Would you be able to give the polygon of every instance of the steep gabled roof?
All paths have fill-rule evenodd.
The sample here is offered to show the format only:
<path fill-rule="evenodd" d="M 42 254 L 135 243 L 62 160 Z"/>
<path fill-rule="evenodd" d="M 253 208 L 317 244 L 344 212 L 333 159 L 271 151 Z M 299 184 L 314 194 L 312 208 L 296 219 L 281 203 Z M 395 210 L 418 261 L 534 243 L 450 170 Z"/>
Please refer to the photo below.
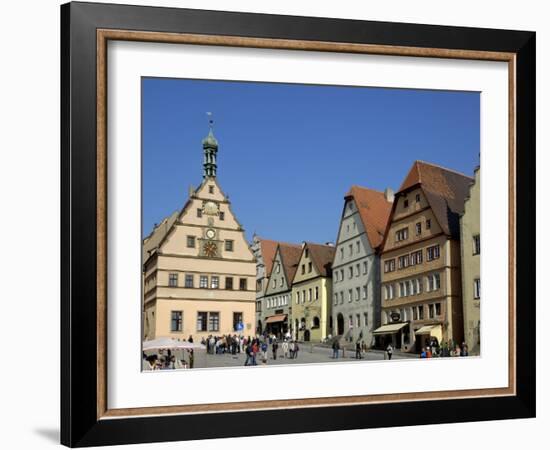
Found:
<path fill-rule="evenodd" d="M 169 232 L 176 221 L 181 211 L 177 210 L 170 215 L 164 218 L 159 225 L 154 228 L 150 235 L 146 237 L 143 241 L 142 250 L 142 264 L 146 261 L 155 249 L 157 249 L 160 244 Z"/>
<path fill-rule="evenodd" d="M 283 266 L 287 279 L 288 284 L 290 285 L 294 278 L 298 265 L 301 255 L 302 250 L 302 246 L 298 244 L 278 243 L 278 249 L 280 252 Z"/>
<path fill-rule="evenodd" d="M 269 278 L 273 266 L 273 262 L 279 242 L 258 237 L 255 237 L 259 243 L 262 257 L 265 267 L 265 276 Z"/>
<path fill-rule="evenodd" d="M 384 193 L 359 186 L 353 185 L 344 198 L 347 200 L 353 199 L 358 211 L 370 244 L 373 249 L 379 247 L 382 242 L 392 208 L 392 203 L 387 201 Z"/>
<path fill-rule="evenodd" d="M 330 245 L 325 245 L 306 242 L 306 245 L 309 250 L 310 257 L 316 269 L 320 276 L 325 277 L 330 276 L 330 271 L 332 262 L 334 258 L 335 252 L 335 247 Z"/>
<path fill-rule="evenodd" d="M 403 194 L 410 189 L 415 187 L 420 186 L 438 222 L 445 234 L 455 237 L 459 237 L 459 216 L 464 212 L 464 202 L 469 193 L 469 186 L 473 182 L 473 178 L 453 170 L 422 161 L 415 161 L 401 186 L 397 195 Z"/>

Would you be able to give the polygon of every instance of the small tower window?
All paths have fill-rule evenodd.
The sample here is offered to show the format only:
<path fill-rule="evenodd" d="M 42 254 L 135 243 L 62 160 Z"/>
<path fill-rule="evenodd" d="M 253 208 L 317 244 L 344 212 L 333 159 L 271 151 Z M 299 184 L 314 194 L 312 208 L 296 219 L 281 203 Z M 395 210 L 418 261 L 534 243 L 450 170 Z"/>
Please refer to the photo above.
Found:
<path fill-rule="evenodd" d="M 213 185 L 209 185 L 208 187 L 209 191 L 209 194 L 214 194 L 214 187 Z"/>
<path fill-rule="evenodd" d="M 202 217 L 202 210 L 201 208 L 197 208 L 197 217 L 200 218 Z"/>
<path fill-rule="evenodd" d="M 224 221 L 225 217 L 225 213 L 221 211 L 219 213 L 219 219 L 222 221 Z"/>

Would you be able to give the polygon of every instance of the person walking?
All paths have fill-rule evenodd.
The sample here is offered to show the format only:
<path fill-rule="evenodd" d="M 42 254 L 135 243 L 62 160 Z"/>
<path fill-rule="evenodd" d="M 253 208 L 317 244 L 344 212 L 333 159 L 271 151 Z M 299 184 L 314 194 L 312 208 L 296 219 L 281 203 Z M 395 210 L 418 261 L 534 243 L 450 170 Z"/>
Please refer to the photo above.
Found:
<path fill-rule="evenodd" d="M 294 351 L 293 359 L 297 359 L 299 350 L 299 347 L 298 342 L 295 342 Z"/>
<path fill-rule="evenodd" d="M 265 363 L 267 362 L 268 354 L 268 346 L 266 342 L 265 341 L 261 343 L 262 358 L 262 362 Z"/>
<path fill-rule="evenodd" d="M 333 342 L 332 347 L 333 353 L 332 358 L 334 359 L 338 359 L 339 355 L 339 342 L 336 338 Z"/>
<path fill-rule="evenodd" d="M 273 359 L 276 360 L 277 358 L 277 356 L 278 344 L 276 339 L 273 339 L 272 347 Z"/>
<path fill-rule="evenodd" d="M 289 353 L 290 359 L 292 359 L 294 358 L 295 348 L 295 342 L 293 341 L 291 341 L 289 345 Z"/>
<path fill-rule="evenodd" d="M 356 359 L 362 359 L 362 353 L 361 355 L 362 350 L 360 341 L 357 341 L 356 344 L 356 356 L 355 354 Z"/>
<path fill-rule="evenodd" d="M 289 357 L 289 344 L 286 338 L 282 344 L 283 357 L 286 359 Z"/>
<path fill-rule="evenodd" d="M 189 358 L 188 356 L 189 364 L 189 369 L 193 369 L 194 367 L 194 351 L 195 350 L 191 349 L 189 351 Z"/>
<path fill-rule="evenodd" d="M 392 359 L 393 349 L 391 344 L 388 344 L 387 349 L 386 347 L 386 351 L 388 359 L 389 360 L 391 360 Z"/>

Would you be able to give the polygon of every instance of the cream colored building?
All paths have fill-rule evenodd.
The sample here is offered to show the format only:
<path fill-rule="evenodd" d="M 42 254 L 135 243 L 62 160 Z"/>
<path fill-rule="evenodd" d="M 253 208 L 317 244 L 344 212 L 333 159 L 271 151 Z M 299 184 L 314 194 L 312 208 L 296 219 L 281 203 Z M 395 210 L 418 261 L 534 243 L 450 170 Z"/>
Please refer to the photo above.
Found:
<path fill-rule="evenodd" d="M 464 213 L 460 219 L 461 231 L 462 275 L 462 294 L 464 321 L 464 338 L 471 354 L 479 354 L 480 348 L 480 301 L 481 295 L 480 290 L 481 286 L 480 269 L 480 169 L 477 168 L 474 175 L 474 182 L 470 187 L 469 196 L 465 199 Z"/>
<path fill-rule="evenodd" d="M 438 343 L 451 340 L 460 344 L 463 338 L 462 289 L 461 274 L 460 229 L 459 219 L 464 209 L 464 200 L 468 193 L 472 178 L 451 170 L 416 160 L 395 197 L 389 223 L 382 247 L 381 263 L 382 283 L 382 326 L 375 331 L 379 346 L 385 347 L 388 343 L 401 350 L 418 352 L 436 338 Z"/>
<path fill-rule="evenodd" d="M 292 285 L 292 293 L 291 324 L 294 339 L 301 341 L 307 341 L 320 342 L 332 333 L 331 299 L 332 295 L 332 274 L 331 267 L 335 251 L 335 246 L 315 244 L 305 242 L 303 247 Z"/>
<path fill-rule="evenodd" d="M 222 191 L 216 178 L 218 141 L 213 137 L 212 129 L 203 141 L 204 161 L 203 181 L 197 189 L 193 189 L 184 207 L 163 220 L 143 241 L 143 336 L 145 341 L 163 336 L 186 340 L 190 335 L 196 340 L 209 335 L 240 334 L 254 334 L 255 306 L 256 260 L 246 240 L 243 228 L 234 215 L 227 197 Z"/>

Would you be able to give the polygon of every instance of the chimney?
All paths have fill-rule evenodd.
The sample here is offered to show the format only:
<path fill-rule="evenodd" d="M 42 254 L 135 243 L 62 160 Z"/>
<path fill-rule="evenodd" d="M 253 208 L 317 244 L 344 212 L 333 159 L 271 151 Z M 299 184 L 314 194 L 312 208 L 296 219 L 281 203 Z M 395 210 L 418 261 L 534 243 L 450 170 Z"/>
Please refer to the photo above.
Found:
<path fill-rule="evenodd" d="M 394 199 L 394 193 L 392 189 L 388 187 L 389 188 L 386 188 L 384 192 L 384 196 L 387 202 L 393 203 Z"/>

